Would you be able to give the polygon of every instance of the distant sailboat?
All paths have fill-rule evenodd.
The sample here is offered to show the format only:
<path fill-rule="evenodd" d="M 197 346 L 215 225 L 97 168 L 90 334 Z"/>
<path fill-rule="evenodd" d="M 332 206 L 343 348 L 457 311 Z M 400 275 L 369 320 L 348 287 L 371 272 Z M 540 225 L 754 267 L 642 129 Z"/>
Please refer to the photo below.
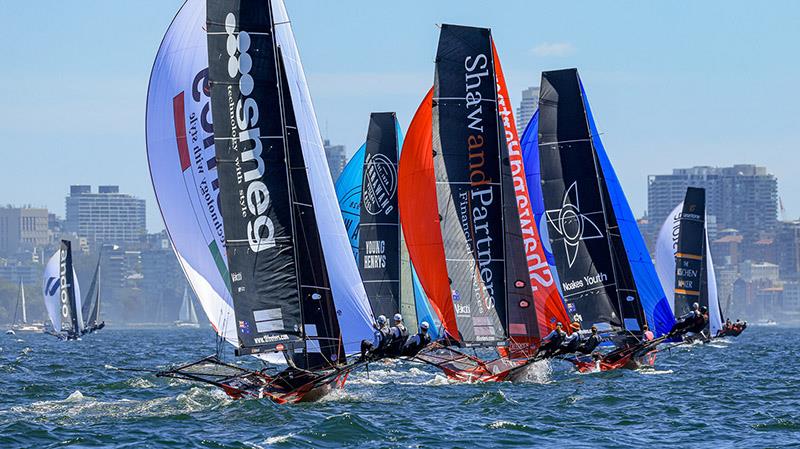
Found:
<path fill-rule="evenodd" d="M 49 260 L 45 268 L 43 280 L 43 292 L 45 304 L 52 327 L 52 334 L 64 340 L 78 340 L 84 332 L 85 326 L 82 311 L 80 290 L 72 261 L 71 242 L 67 240 L 62 240 L 59 248 Z"/>
<path fill-rule="evenodd" d="M 179 317 L 175 324 L 178 327 L 199 328 L 199 325 L 194 305 L 189 294 L 188 287 L 184 288 L 183 298 L 179 313 Z"/>
<path fill-rule="evenodd" d="M 11 326 L 7 333 L 10 334 L 14 334 L 19 332 L 38 333 L 43 332 L 44 328 L 43 323 L 29 323 L 27 317 L 27 306 L 23 281 L 20 279 L 19 286 L 19 294 L 13 321 Z M 18 320 L 17 311 L 21 312 L 20 320 Z"/>
<path fill-rule="evenodd" d="M 656 266 L 661 283 L 676 317 L 686 314 L 695 302 L 708 309 L 708 323 L 704 332 L 710 337 L 716 336 L 723 328 L 724 320 L 717 292 L 717 286 L 707 231 L 705 188 L 688 187 L 684 201 L 678 204 L 662 226 L 656 244 Z"/>
<path fill-rule="evenodd" d="M 98 258 L 97 264 L 94 273 L 89 289 L 83 303 L 82 314 L 86 317 L 86 325 L 84 333 L 91 333 L 99 330 L 105 328 L 105 322 L 100 320 L 99 316 L 100 312 L 100 263 L 102 259 L 102 253 Z"/>

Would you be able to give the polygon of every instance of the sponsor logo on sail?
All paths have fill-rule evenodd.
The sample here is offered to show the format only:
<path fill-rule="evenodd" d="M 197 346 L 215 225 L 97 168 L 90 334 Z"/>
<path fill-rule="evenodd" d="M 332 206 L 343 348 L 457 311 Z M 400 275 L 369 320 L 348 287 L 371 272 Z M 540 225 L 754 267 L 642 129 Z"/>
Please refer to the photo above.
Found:
<path fill-rule="evenodd" d="M 586 215 L 581 212 L 577 184 L 577 182 L 573 182 L 565 192 L 562 201 L 562 205 L 561 209 L 547 210 L 546 213 L 548 221 L 558 234 L 563 237 L 564 247 L 567 257 L 568 267 L 571 268 L 575 262 L 580 242 L 584 240 L 603 238 L 603 233 L 594 221 Z M 571 200 L 574 196 L 574 202 Z"/>
<path fill-rule="evenodd" d="M 474 281 L 476 293 L 482 300 L 483 306 L 490 310 L 495 307 L 494 273 L 492 269 L 492 249 L 493 241 L 489 227 L 491 215 L 490 210 L 496 205 L 492 186 L 498 182 L 487 175 L 485 166 L 486 158 L 484 147 L 487 143 L 484 133 L 481 85 L 486 82 L 492 82 L 488 68 L 489 60 L 484 53 L 476 56 L 467 56 L 464 61 L 465 77 L 466 122 L 468 131 L 467 142 L 469 165 L 470 190 L 467 198 L 462 198 L 462 225 L 467 224 L 467 235 L 471 236 L 473 250 L 478 262 L 476 277 Z M 465 223 L 469 216 L 469 224 Z"/>
<path fill-rule="evenodd" d="M 70 319 L 69 301 L 68 288 L 66 258 L 67 260 L 67 251 L 62 249 L 60 252 L 59 281 L 60 291 L 61 315 L 63 319 Z"/>
<path fill-rule="evenodd" d="M 368 154 L 365 161 L 364 170 L 362 200 L 363 206 L 369 215 L 389 214 L 394 210 L 393 201 L 395 197 L 397 188 L 397 171 L 395 165 L 383 154 Z"/>
<path fill-rule="evenodd" d="M 247 226 L 247 236 L 250 249 L 257 253 L 275 247 L 275 230 L 272 220 L 265 214 L 270 205 L 270 192 L 262 180 L 265 172 L 265 163 L 262 153 L 261 133 L 258 124 L 260 116 L 258 102 L 251 96 L 254 88 L 254 80 L 250 72 L 254 66 L 250 54 L 251 36 L 245 31 L 236 32 L 237 20 L 235 14 L 231 12 L 225 18 L 225 29 L 228 36 L 226 48 L 229 57 L 227 65 L 229 75 L 232 81 L 238 76 L 238 92 L 235 92 L 234 84 L 228 85 L 228 98 L 233 148 L 240 156 L 236 164 L 236 178 L 240 187 L 240 201 L 242 217 L 250 217 Z"/>

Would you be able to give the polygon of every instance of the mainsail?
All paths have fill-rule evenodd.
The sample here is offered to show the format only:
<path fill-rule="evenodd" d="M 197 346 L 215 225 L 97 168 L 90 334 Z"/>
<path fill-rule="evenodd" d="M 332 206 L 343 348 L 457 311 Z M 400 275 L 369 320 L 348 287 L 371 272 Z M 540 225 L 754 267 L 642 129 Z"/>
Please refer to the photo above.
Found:
<path fill-rule="evenodd" d="M 539 146 L 543 196 L 549 234 L 567 310 L 573 321 L 582 322 L 585 326 L 594 325 L 622 328 L 638 333 L 647 322 L 621 231 L 621 224 L 613 208 L 624 199 L 615 176 L 611 177 L 610 165 L 606 156 L 598 151 L 597 140 L 592 137 L 597 132 L 590 123 L 588 109 L 576 69 L 543 72 L 539 105 Z"/>
<path fill-rule="evenodd" d="M 49 317 L 54 329 L 57 333 L 66 333 L 69 338 L 77 338 L 84 328 L 80 291 L 72 261 L 71 242 L 66 240 L 62 240 L 59 248 L 49 260 L 45 268 L 43 280 L 43 293 L 46 307 Z"/>
<path fill-rule="evenodd" d="M 227 254 L 241 354 L 291 349 L 306 368 L 342 361 L 341 351 L 355 352 L 361 339 L 369 336 L 371 313 L 353 260 L 343 252 L 350 248 L 338 208 L 330 205 L 333 189 L 290 28 L 281 2 L 254 2 L 225 1 L 209 3 L 208 10 L 209 73 L 211 92 L 217 167 L 219 173 L 220 201 L 225 230 Z M 341 342 L 337 315 L 348 322 L 348 333 Z"/>
<path fill-rule="evenodd" d="M 399 214 L 397 204 L 397 165 L 399 157 L 399 138 L 395 113 L 371 113 L 368 130 L 362 174 L 362 187 L 360 207 L 358 261 L 359 269 L 373 313 L 390 317 L 400 311 L 400 256 L 401 246 Z"/>
<path fill-rule="evenodd" d="M 85 318 L 86 326 L 91 327 L 97 324 L 100 307 L 99 281 L 100 271 L 100 262 L 101 258 L 99 258 L 88 290 L 82 306 L 82 314 Z"/>
<path fill-rule="evenodd" d="M 366 149 L 366 144 L 363 144 L 353 155 L 337 179 L 335 185 L 335 189 L 340 208 L 348 235 L 354 257 L 358 260 L 360 208 L 363 175 L 363 168 Z"/>
<path fill-rule="evenodd" d="M 709 309 L 709 326 L 713 337 L 722 327 L 723 319 L 717 293 L 716 282 L 708 239 L 706 224 L 705 189 L 688 187 L 683 203 L 679 204 L 667 218 L 660 231 L 656 244 L 656 265 L 663 290 L 667 293 L 676 316 L 680 316 L 689 312 L 692 303 L 696 302 Z"/>

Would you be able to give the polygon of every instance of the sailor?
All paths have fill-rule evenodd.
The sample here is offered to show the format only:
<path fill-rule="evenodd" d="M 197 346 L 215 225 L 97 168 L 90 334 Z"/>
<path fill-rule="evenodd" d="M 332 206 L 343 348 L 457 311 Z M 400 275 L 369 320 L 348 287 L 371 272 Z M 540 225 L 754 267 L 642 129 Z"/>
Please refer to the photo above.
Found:
<path fill-rule="evenodd" d="M 687 313 L 678 318 L 678 321 L 673 326 L 668 335 L 671 337 L 679 336 L 684 334 L 695 324 L 697 319 L 702 317 L 699 304 L 696 302 L 692 304 L 692 309 Z"/>
<path fill-rule="evenodd" d="M 650 327 L 646 324 L 644 324 L 643 327 L 643 336 L 645 341 L 651 341 L 654 339 L 654 335 L 652 331 L 648 329 Z"/>
<path fill-rule="evenodd" d="M 575 352 L 578 348 L 582 341 L 581 330 L 581 325 L 577 322 L 571 323 L 572 333 L 563 340 L 559 347 L 559 352 L 566 354 Z"/>
<path fill-rule="evenodd" d="M 591 333 L 588 338 L 584 339 L 578 347 L 576 351 L 584 354 L 588 354 L 592 353 L 597 346 L 602 342 L 602 338 L 598 333 L 597 327 L 593 325 L 591 328 Z"/>
<path fill-rule="evenodd" d="M 563 326 L 561 322 L 558 322 L 555 329 L 542 339 L 542 343 L 539 348 L 537 354 L 545 354 L 548 356 L 552 355 L 558 350 L 566 335 L 566 334 L 563 330 Z"/>
<path fill-rule="evenodd" d="M 389 340 L 389 330 L 387 326 L 387 318 L 383 315 L 379 315 L 375 324 L 373 324 L 374 329 L 372 341 L 368 340 L 363 340 L 361 344 L 361 357 L 363 361 L 366 357 L 384 349 Z"/>
<path fill-rule="evenodd" d="M 394 324 L 389 330 L 389 341 L 386 347 L 386 353 L 390 356 L 397 356 L 401 355 L 403 345 L 408 338 L 409 334 L 403 322 L 402 314 L 396 313 L 393 318 Z"/>
<path fill-rule="evenodd" d="M 402 348 L 402 355 L 412 357 L 431 342 L 431 338 L 428 333 L 429 327 L 429 323 L 423 320 L 420 324 L 418 333 L 408 338 Z"/>
<path fill-rule="evenodd" d="M 692 324 L 688 327 L 688 331 L 695 334 L 698 334 L 702 332 L 707 324 L 709 319 L 708 310 L 706 306 L 701 306 L 698 311 L 699 313 L 695 315 L 692 319 Z"/>

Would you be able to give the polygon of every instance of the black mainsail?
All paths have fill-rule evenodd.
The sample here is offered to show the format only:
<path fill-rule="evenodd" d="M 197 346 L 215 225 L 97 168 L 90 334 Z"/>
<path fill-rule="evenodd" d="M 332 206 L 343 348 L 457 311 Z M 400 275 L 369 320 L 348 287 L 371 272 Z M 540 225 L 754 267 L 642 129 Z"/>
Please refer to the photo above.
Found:
<path fill-rule="evenodd" d="M 447 25 L 443 25 L 437 50 L 433 105 L 433 158 L 439 214 L 447 267 L 460 339 L 467 344 L 496 344 L 505 340 L 511 334 L 521 334 L 524 326 L 529 331 L 535 319 L 520 230 L 516 210 L 504 131 L 498 116 L 496 81 L 491 33 L 489 29 Z M 513 304 L 511 317 L 516 326 L 509 328 L 509 304 Z M 522 319 L 529 313 L 533 320 Z"/>
<path fill-rule="evenodd" d="M 371 113 L 366 142 L 363 169 L 359 230 L 358 257 L 359 270 L 374 314 L 390 317 L 400 310 L 401 287 L 400 282 L 400 255 L 401 243 L 397 193 L 397 167 L 399 155 L 397 122 L 394 112 Z"/>
<path fill-rule="evenodd" d="M 68 240 L 61 240 L 60 246 L 58 272 L 60 310 L 61 316 L 61 332 L 67 333 L 67 339 L 75 339 L 79 337 L 83 328 L 83 322 L 80 308 L 78 304 L 78 300 L 75 290 L 75 281 L 71 248 L 71 242 Z"/>
<path fill-rule="evenodd" d="M 87 330 L 98 324 L 97 322 L 100 308 L 99 280 L 100 272 L 100 261 L 102 256 L 99 256 L 97 264 L 88 290 L 82 305 L 82 314 L 85 318 L 85 323 Z"/>
<path fill-rule="evenodd" d="M 586 328 L 590 325 L 610 326 L 638 332 L 646 322 L 638 292 L 611 201 L 605 178 L 592 137 L 580 81 L 576 68 L 556 71 L 543 72 L 539 105 L 539 147 L 542 178 L 542 190 L 546 211 L 549 234 L 568 314 L 573 321 L 582 322 Z"/>
<path fill-rule="evenodd" d="M 706 273 L 705 242 L 705 189 L 688 187 L 679 220 L 677 246 L 675 256 L 675 285 L 674 310 L 677 317 L 689 312 L 693 303 L 697 302 L 702 306 L 709 307 L 708 288 Z"/>
<path fill-rule="evenodd" d="M 271 6 L 269 1 L 216 0 L 207 2 L 207 30 L 211 105 L 220 193 L 220 205 L 223 219 L 240 353 L 253 353 L 302 347 L 302 322 L 300 284 L 294 226 L 295 214 L 291 196 L 286 131 Z"/>

